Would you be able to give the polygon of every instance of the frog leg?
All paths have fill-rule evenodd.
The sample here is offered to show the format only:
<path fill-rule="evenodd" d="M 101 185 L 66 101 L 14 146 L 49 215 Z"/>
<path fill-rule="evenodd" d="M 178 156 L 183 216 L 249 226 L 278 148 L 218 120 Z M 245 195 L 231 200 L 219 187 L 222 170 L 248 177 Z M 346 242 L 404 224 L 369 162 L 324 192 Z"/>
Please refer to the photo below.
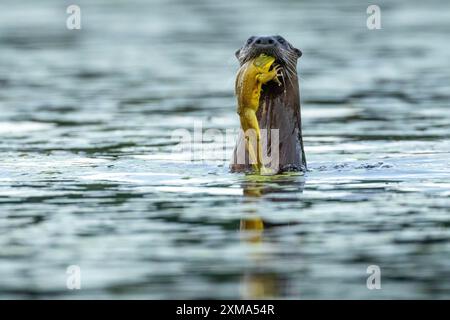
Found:
<path fill-rule="evenodd" d="M 249 154 L 250 162 L 255 170 L 259 171 L 261 167 L 262 163 L 262 155 L 260 137 L 260 130 L 255 110 L 247 108 L 241 113 L 241 124 L 243 131 L 244 129 L 244 134 L 246 142 L 246 147 Z M 256 135 L 257 145 L 257 151 L 254 150 L 253 145 L 249 140 L 251 132 L 247 131 L 253 129 Z"/>
<path fill-rule="evenodd" d="M 257 80 L 261 83 L 264 84 L 272 80 L 273 80 L 279 84 L 280 86 L 281 84 L 281 83 L 277 77 L 283 75 L 280 73 L 281 67 L 282 66 L 276 65 L 275 65 L 273 69 L 273 70 L 262 73 L 257 76 Z"/>

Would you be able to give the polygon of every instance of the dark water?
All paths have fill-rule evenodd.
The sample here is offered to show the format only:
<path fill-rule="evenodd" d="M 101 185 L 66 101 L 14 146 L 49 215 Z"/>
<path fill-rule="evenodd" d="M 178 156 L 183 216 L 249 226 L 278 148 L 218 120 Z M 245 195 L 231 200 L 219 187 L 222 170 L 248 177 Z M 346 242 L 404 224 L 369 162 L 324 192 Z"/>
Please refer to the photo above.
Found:
<path fill-rule="evenodd" d="M 448 1 L 380 1 L 382 30 L 366 29 L 367 5 L 364 1 L 242 1 L 231 6 L 225 1 L 78 1 L 82 11 L 82 30 L 66 30 L 66 6 L 73 2 L 1 0 L 0 11 L 0 298 L 241 298 L 256 297 L 305 298 L 450 298 L 450 45 L 450 5 Z M 233 53 L 251 34 L 281 34 L 304 52 L 299 64 L 306 152 L 310 170 L 305 176 L 294 175 L 265 178 L 228 173 L 227 166 L 233 146 L 233 134 L 225 149 L 212 152 L 208 161 L 187 159 L 186 152 L 176 152 L 172 132 L 176 129 L 188 129 L 194 137 L 194 125 L 223 132 L 239 127 L 232 87 L 237 66 Z M 81 269 L 81 291 L 66 289 L 66 267 L 77 264 Z M 376 264 L 381 270 L 381 290 L 367 290 L 367 266 Z M 195 153 L 215 145 L 211 138 L 194 142 Z"/>

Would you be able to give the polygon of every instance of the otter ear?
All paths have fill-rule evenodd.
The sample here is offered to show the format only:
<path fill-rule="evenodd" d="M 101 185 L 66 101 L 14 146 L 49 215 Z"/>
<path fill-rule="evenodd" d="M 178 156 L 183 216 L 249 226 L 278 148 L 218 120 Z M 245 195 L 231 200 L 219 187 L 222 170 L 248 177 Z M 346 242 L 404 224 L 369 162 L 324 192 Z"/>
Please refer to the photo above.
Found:
<path fill-rule="evenodd" d="M 241 49 L 238 49 L 235 53 L 236 58 L 239 60 L 239 57 Z"/>
<path fill-rule="evenodd" d="M 297 55 L 299 59 L 302 55 L 302 51 L 296 48 L 293 48 L 293 49 L 297 54 Z"/>

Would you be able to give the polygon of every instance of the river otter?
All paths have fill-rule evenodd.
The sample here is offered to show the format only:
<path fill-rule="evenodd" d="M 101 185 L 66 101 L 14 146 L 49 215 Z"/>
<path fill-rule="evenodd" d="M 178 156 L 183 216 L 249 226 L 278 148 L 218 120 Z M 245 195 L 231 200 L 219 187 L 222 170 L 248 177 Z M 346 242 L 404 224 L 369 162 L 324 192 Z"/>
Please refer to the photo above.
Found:
<path fill-rule="evenodd" d="M 302 54 L 300 50 L 295 48 L 281 36 L 251 36 L 241 49 L 236 51 L 236 56 L 241 66 L 263 53 L 276 58 L 275 62 L 282 67 L 282 85 L 280 86 L 274 81 L 266 83 L 262 87 L 257 114 L 258 123 L 261 130 L 261 138 L 263 142 L 263 149 L 271 160 L 270 166 L 275 173 L 290 171 L 306 171 L 307 167 L 302 137 L 300 104 L 298 80 L 296 68 L 298 59 Z M 253 170 L 245 147 L 245 139 L 241 129 L 233 154 L 230 167 L 232 172 L 245 172 Z M 273 136 L 275 131 L 270 129 L 278 129 L 278 142 L 275 146 Z"/>

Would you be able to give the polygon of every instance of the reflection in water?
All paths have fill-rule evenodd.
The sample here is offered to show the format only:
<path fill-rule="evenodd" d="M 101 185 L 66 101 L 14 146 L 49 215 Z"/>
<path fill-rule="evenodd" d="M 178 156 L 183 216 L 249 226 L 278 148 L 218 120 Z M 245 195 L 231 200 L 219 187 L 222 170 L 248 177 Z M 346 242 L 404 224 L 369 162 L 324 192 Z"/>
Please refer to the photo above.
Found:
<path fill-rule="evenodd" d="M 285 291 L 288 289 L 288 276 L 270 272 L 265 272 L 251 271 L 243 274 L 241 285 L 242 299 L 267 299 L 288 296 Z M 257 202 L 261 200 L 260 198 L 277 191 L 277 187 L 283 187 L 283 191 L 287 186 L 290 187 L 293 193 L 302 193 L 304 186 L 304 179 L 302 174 L 296 173 L 287 173 L 282 175 L 266 176 L 247 175 L 245 180 L 242 184 L 247 202 Z M 250 257 L 256 265 L 264 265 L 264 262 L 273 258 L 267 253 L 258 249 L 258 247 L 263 246 L 267 241 L 264 236 L 266 229 L 279 226 L 280 224 L 275 225 L 265 222 L 258 213 L 257 209 L 252 208 L 245 211 L 246 217 L 242 218 L 240 223 L 241 240 L 251 245 L 253 249 Z"/>

